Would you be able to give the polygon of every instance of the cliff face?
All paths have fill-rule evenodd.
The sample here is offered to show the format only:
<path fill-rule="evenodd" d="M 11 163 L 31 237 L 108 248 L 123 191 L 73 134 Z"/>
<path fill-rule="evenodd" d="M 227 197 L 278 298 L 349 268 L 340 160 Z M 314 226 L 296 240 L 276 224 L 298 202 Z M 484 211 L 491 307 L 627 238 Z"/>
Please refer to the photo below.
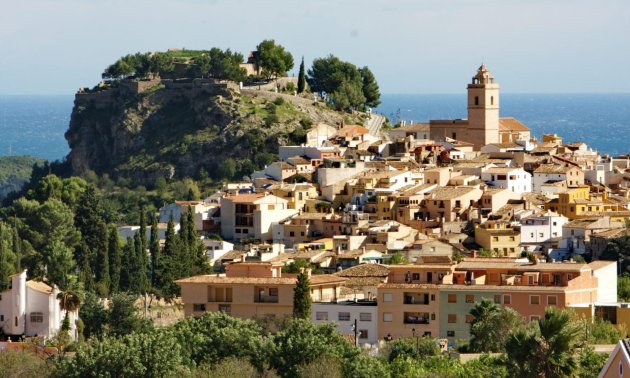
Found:
<path fill-rule="evenodd" d="M 69 128 L 65 135 L 71 149 L 69 157 L 74 173 L 80 176 L 90 170 L 100 174 L 108 173 L 114 177 L 125 177 L 137 184 L 152 185 L 158 177 L 197 177 L 203 170 L 217 179 L 225 179 L 231 172 L 222 168 L 227 159 L 233 160 L 234 178 L 238 178 L 269 163 L 277 152 L 279 145 L 302 143 L 306 129 L 312 124 L 319 122 L 334 124 L 341 122 L 343 116 L 307 99 L 250 90 L 240 91 L 236 88 L 225 85 L 176 84 L 168 82 L 157 84 L 141 93 L 136 93 L 123 86 L 99 92 L 77 94 Z"/>

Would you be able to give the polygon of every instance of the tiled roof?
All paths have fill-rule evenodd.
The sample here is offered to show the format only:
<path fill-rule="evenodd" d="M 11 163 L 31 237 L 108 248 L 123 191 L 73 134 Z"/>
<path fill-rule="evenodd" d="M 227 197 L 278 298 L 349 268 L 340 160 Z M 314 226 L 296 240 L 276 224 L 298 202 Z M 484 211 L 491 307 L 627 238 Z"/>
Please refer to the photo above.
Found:
<path fill-rule="evenodd" d="M 478 189 L 474 187 L 440 187 L 430 192 L 431 194 L 430 200 L 448 200 L 460 197 Z"/>
<path fill-rule="evenodd" d="M 506 117 L 504 118 L 500 118 L 499 121 L 499 130 L 502 131 L 530 131 L 530 129 L 519 121 L 514 118 L 510 117 Z"/>
<path fill-rule="evenodd" d="M 50 286 L 42 282 L 29 280 L 31 281 L 26 282 L 27 287 L 28 287 L 36 291 L 38 291 L 47 294 L 51 294 L 53 290 Z"/>
<path fill-rule="evenodd" d="M 540 166 L 534 170 L 534 173 L 552 173 L 556 174 L 565 173 L 569 171 L 571 169 L 576 167 L 569 167 L 553 164 L 545 164 Z"/>
<path fill-rule="evenodd" d="M 456 266 L 455 270 L 475 270 L 498 269 L 507 269 L 525 272 L 536 271 L 580 271 L 588 269 L 588 265 L 579 263 L 543 263 L 533 264 L 526 262 L 506 261 L 506 259 L 501 259 L 497 261 L 492 261 L 495 259 L 481 258 L 475 258 L 473 259 L 465 259 Z"/>
<path fill-rule="evenodd" d="M 296 277 L 229 277 L 213 275 L 200 275 L 181 279 L 175 282 L 179 284 L 197 283 L 202 284 L 243 284 L 294 285 L 297 279 Z M 342 283 L 346 281 L 346 278 L 333 275 L 312 275 L 310 278 L 311 285 L 317 285 L 337 283 Z"/>
<path fill-rule="evenodd" d="M 387 266 L 379 264 L 362 264 L 355 266 L 334 274 L 343 277 L 387 277 L 390 270 Z"/>
<path fill-rule="evenodd" d="M 430 124 L 424 123 L 415 123 L 417 124 L 412 124 L 407 126 L 395 128 L 390 131 L 393 131 L 411 132 L 426 131 L 430 131 Z"/>

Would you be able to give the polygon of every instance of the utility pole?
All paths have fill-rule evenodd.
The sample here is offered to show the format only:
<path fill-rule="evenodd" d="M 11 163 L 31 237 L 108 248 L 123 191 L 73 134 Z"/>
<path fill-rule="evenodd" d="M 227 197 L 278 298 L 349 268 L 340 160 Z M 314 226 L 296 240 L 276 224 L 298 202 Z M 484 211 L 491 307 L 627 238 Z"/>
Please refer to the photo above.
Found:
<path fill-rule="evenodd" d="M 352 327 L 354 332 L 354 342 L 358 347 L 358 331 L 357 320 L 355 317 L 354 322 L 354 323 Z"/>

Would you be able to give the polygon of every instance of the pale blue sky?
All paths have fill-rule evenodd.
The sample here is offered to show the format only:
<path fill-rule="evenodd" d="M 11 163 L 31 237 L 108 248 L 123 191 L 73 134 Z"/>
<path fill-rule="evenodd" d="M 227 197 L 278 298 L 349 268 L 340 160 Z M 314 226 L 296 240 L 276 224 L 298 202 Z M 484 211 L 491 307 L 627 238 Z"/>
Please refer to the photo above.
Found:
<path fill-rule="evenodd" d="M 104 67 L 128 52 L 163 50 L 172 47 L 200 48 L 229 47 L 245 54 L 264 38 L 272 38 L 287 47 L 298 60 L 304 54 L 308 64 L 314 58 L 332 53 L 355 64 L 369 66 L 376 75 L 383 93 L 463 93 L 466 85 L 481 62 L 485 62 L 500 83 L 504 92 L 630 92 L 630 0 L 266 0 L 0 0 L 0 94 L 72 94 L 81 86 L 90 86 L 96 84 Z"/>

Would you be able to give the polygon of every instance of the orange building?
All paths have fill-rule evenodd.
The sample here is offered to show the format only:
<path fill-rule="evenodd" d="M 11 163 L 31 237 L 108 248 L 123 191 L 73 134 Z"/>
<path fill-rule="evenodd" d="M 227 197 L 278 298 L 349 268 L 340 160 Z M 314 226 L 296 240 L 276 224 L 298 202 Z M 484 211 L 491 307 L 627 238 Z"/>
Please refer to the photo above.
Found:
<path fill-rule="evenodd" d="M 221 311 L 243 319 L 249 319 L 255 317 L 279 317 L 291 315 L 293 310 L 293 293 L 296 283 L 296 274 L 283 274 L 281 270 L 282 265 L 265 262 L 239 262 L 227 265 L 225 275 L 201 275 L 181 279 L 175 282 L 181 287 L 182 299 L 186 316 L 198 316 L 205 312 Z M 335 302 L 340 296 L 341 285 L 347 279 L 333 275 L 314 275 L 310 277 L 312 298 L 314 302 Z"/>

